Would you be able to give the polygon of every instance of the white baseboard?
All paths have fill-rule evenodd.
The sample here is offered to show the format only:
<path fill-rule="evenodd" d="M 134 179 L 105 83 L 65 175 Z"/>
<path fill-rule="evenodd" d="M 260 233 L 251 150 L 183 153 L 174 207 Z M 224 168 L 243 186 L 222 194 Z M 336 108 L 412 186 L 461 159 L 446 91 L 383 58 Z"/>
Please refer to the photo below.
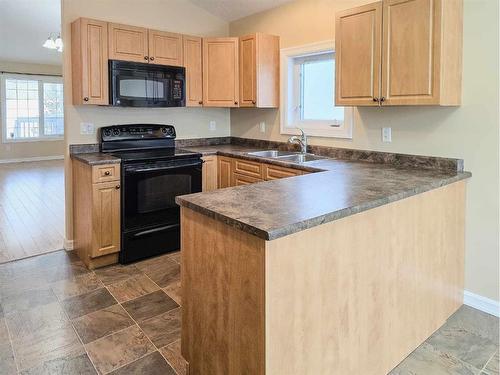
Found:
<path fill-rule="evenodd" d="M 70 251 L 74 249 L 74 242 L 73 240 L 69 240 L 65 238 L 64 237 L 64 241 L 63 246 L 66 251 Z"/>
<path fill-rule="evenodd" d="M 12 163 L 27 162 L 41 161 L 54 160 L 59 160 L 64 159 L 64 155 L 56 155 L 54 156 L 33 157 L 24 158 L 8 159 L 0 159 L 0 164 Z"/>
<path fill-rule="evenodd" d="M 464 304 L 479 310 L 495 316 L 500 317 L 500 303 L 497 301 L 475 294 L 468 291 L 464 291 Z"/>

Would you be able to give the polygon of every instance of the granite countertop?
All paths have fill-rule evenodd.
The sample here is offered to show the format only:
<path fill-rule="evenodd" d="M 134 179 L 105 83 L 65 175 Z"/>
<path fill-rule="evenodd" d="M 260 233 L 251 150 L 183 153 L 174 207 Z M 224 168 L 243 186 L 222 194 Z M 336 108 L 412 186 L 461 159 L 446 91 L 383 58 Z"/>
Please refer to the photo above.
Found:
<path fill-rule="evenodd" d="M 78 160 L 90 165 L 114 164 L 117 164 L 121 162 L 121 159 L 111 155 L 105 153 L 97 152 L 90 152 L 86 153 L 72 153 L 71 158 Z"/>
<path fill-rule="evenodd" d="M 266 240 L 272 240 L 379 206 L 471 177 L 471 173 L 436 169 L 422 169 L 363 162 L 329 159 L 325 159 L 299 164 L 246 155 L 246 152 L 258 150 L 250 147 L 230 145 L 213 146 L 183 147 L 186 149 L 199 152 L 205 155 L 222 155 L 238 157 L 316 172 L 300 176 L 187 195 L 177 197 L 177 203 Z"/>

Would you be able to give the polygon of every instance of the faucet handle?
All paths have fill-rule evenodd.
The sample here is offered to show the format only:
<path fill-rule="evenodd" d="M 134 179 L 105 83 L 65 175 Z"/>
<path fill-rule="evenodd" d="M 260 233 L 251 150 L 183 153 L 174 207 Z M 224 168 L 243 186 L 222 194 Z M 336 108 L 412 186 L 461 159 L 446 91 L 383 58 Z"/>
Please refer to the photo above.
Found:
<path fill-rule="evenodd" d="M 297 127 L 297 129 L 301 132 L 301 136 L 303 139 L 307 136 L 306 135 L 303 129 Z"/>

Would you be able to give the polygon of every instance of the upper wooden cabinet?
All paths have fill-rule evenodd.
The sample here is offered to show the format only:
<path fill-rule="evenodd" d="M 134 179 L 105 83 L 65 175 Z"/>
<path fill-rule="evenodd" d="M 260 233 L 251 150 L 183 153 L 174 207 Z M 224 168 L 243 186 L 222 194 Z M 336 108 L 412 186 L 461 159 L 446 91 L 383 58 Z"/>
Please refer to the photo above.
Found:
<path fill-rule="evenodd" d="M 149 60 L 156 64 L 176 66 L 182 66 L 183 62 L 183 55 L 182 50 L 183 48 L 182 35 L 174 33 L 152 30 L 148 30 L 149 46 Z"/>
<path fill-rule="evenodd" d="M 203 38 L 203 105 L 214 107 L 239 107 L 239 101 L 238 45 L 240 43 L 238 38 L 227 37 L 225 38 Z"/>
<path fill-rule="evenodd" d="M 182 55 L 182 35 L 173 33 L 154 30 L 127 25 L 109 23 L 109 58 L 111 59 L 140 62 L 150 62 L 156 64 L 181 66 L 183 58 Z"/>
<path fill-rule="evenodd" d="M 149 62 L 148 49 L 148 29 L 134 26 L 109 23 L 108 29 L 109 39 L 109 59 L 142 62 Z"/>
<path fill-rule="evenodd" d="M 83 18 L 80 18 L 72 23 L 72 48 L 71 52 L 72 60 L 72 102 L 76 105 L 88 104 L 101 105 L 105 105 L 109 104 L 108 86 L 108 26 L 107 22 L 100 21 Z"/>
<path fill-rule="evenodd" d="M 239 43 L 240 107 L 248 107 L 275 108 L 279 106 L 279 37 L 260 33 L 240 37 Z"/>
<path fill-rule="evenodd" d="M 336 104 L 345 106 L 372 105 L 460 105 L 462 86 L 462 47 L 463 7 L 462 0 L 385 0 L 379 2 L 341 12 L 336 15 Z"/>
<path fill-rule="evenodd" d="M 184 65 L 186 69 L 186 106 L 201 106 L 203 103 L 203 83 L 202 58 L 203 60 L 202 51 L 202 38 L 198 37 L 188 36 L 184 35 L 183 38 L 183 55 Z"/>

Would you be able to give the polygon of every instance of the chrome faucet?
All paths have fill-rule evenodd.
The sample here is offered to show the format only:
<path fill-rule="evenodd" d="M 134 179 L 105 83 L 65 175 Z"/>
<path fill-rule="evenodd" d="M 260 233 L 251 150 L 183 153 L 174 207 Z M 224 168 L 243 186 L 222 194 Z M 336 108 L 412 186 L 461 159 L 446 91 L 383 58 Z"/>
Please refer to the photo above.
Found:
<path fill-rule="evenodd" d="M 288 142 L 294 144 L 299 144 L 301 147 L 301 152 L 302 154 L 306 154 L 307 152 L 307 136 L 303 130 L 299 128 L 297 129 L 301 132 L 301 136 L 293 136 L 289 138 Z"/>

